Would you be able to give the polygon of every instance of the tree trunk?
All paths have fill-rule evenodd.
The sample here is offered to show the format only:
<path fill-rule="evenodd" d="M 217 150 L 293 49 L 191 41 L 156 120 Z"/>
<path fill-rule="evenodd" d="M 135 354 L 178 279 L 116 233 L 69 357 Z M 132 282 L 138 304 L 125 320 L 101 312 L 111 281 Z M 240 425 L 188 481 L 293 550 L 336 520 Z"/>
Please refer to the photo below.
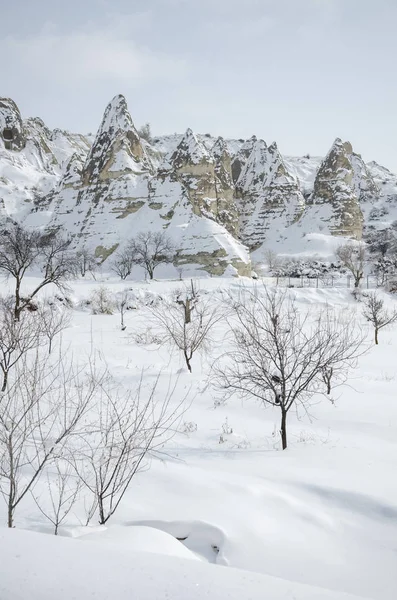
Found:
<path fill-rule="evenodd" d="M 11 503 L 9 501 L 8 508 L 8 512 L 7 525 L 9 528 L 13 528 L 13 508 Z"/>
<path fill-rule="evenodd" d="M 1 392 L 5 392 L 7 386 L 8 378 L 8 371 L 3 371 L 3 383 L 2 387 Z"/>
<path fill-rule="evenodd" d="M 192 372 L 191 363 L 190 365 L 190 360 L 186 352 L 187 351 L 184 351 L 184 355 L 186 364 L 188 369 L 190 373 Z"/>
<path fill-rule="evenodd" d="M 287 429 L 286 425 L 287 417 L 287 412 L 284 410 L 282 410 L 281 425 L 280 431 L 282 443 L 282 448 L 284 451 L 287 447 Z"/>
<path fill-rule="evenodd" d="M 378 345 L 378 330 L 379 329 L 375 328 L 375 344 Z"/>
<path fill-rule="evenodd" d="M 15 292 L 15 299 L 14 316 L 16 321 L 19 321 L 20 319 L 20 282 L 17 278 Z"/>
<path fill-rule="evenodd" d="M 105 517 L 104 512 L 103 502 L 101 497 L 99 497 L 98 501 L 99 519 L 99 524 L 103 525 L 106 521 Z"/>
<path fill-rule="evenodd" d="M 185 305 L 185 324 L 187 324 L 191 323 L 191 314 L 190 301 L 187 297 Z"/>

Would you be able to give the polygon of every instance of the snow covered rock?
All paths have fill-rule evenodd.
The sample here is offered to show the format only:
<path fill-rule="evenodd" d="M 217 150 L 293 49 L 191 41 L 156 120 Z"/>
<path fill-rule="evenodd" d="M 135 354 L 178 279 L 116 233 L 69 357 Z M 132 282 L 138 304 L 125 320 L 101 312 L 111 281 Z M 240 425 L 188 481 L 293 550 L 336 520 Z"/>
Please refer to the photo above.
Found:
<path fill-rule="evenodd" d="M 387 229 L 397 218 L 397 176 L 375 162 L 366 164 L 348 143 L 337 139 L 325 159 L 309 157 L 282 157 L 275 143 L 270 146 L 255 136 L 245 141 L 213 137 L 209 134 L 197 135 L 189 128 L 185 133 L 158 137 L 150 141 L 141 138 L 133 122 L 124 97 L 118 94 L 108 105 L 95 138 L 56 129 L 51 130 L 37 117 L 23 120 L 15 103 L 7 98 L 0 99 L 0 218 L 11 218 L 30 226 L 45 228 L 61 227 L 73 240 L 74 247 L 88 246 L 103 261 L 136 233 L 148 230 L 166 230 L 178 249 L 175 265 L 180 269 L 203 270 L 215 276 L 231 271 L 250 275 L 250 260 L 245 243 L 258 261 L 266 247 L 283 254 L 314 252 L 313 236 L 317 238 L 316 251 L 327 255 L 333 236 L 361 238 L 364 229 Z"/>
<path fill-rule="evenodd" d="M 232 174 L 231 157 L 225 140 L 219 136 L 211 151 L 215 161 L 215 189 L 217 201 L 216 214 L 216 218 L 219 223 L 223 224 L 226 229 L 234 236 L 238 236 L 239 230 L 239 223 L 237 206 L 234 197 L 234 186 Z"/>
<path fill-rule="evenodd" d="M 247 140 L 243 143 L 238 151 L 234 157 L 231 167 L 232 169 L 232 177 L 235 184 L 236 184 L 239 178 L 241 173 L 247 162 L 251 154 L 255 144 L 257 140 L 256 136 L 252 136 L 249 140 Z"/>
<path fill-rule="evenodd" d="M 299 219 L 304 210 L 305 202 L 297 180 L 288 170 L 275 143 L 268 147 L 263 140 L 256 140 L 254 144 L 250 155 L 245 165 L 242 169 L 236 184 L 236 192 L 240 221 L 240 232 L 242 240 L 252 249 L 257 248 L 266 241 L 266 232 L 276 223 L 279 228 L 287 227 Z"/>
<path fill-rule="evenodd" d="M 0 136 L 6 149 L 18 151 L 25 147 L 26 140 L 24 128 L 20 112 L 15 102 L 9 98 L 0 98 Z"/>
<path fill-rule="evenodd" d="M 371 175 L 360 157 L 354 153 L 350 142 L 344 142 L 337 138 L 319 169 L 314 184 L 313 194 L 308 202 L 315 205 L 327 204 L 332 207 L 331 222 L 327 221 L 332 235 L 351 237 L 361 240 L 363 228 L 363 214 L 359 202 L 376 201 L 378 194 L 378 189 Z"/>

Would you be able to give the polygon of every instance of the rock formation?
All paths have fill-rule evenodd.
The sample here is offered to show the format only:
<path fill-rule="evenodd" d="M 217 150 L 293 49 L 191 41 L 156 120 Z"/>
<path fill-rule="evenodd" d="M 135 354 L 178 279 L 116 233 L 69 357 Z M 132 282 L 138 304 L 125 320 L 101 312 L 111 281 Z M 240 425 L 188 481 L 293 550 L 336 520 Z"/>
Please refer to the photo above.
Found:
<path fill-rule="evenodd" d="M 18 107 L 12 99 L 6 98 L 0 98 L 0 135 L 4 145 L 5 149 L 18 151 L 24 148 L 26 141 L 24 128 L 21 116 Z"/>
<path fill-rule="evenodd" d="M 363 216 L 361 204 L 369 201 L 374 202 L 379 198 L 379 191 L 371 175 L 359 155 L 354 154 L 350 142 L 344 142 L 337 138 L 319 168 L 314 184 L 313 192 L 309 202 L 314 205 L 326 205 L 332 208 L 331 219 L 327 218 L 329 228 L 331 233 L 335 235 L 361 239 L 363 230 Z"/>
<path fill-rule="evenodd" d="M 188 129 L 184 135 L 175 134 L 148 141 L 141 138 L 132 120 L 124 96 L 116 96 L 108 105 L 95 138 L 56 129 L 51 131 L 39 117 L 22 120 L 19 109 L 11 99 L 0 99 L 0 218 L 11 218 L 32 227 L 59 228 L 72 237 L 74 247 L 85 246 L 91 248 L 102 261 L 107 260 L 114 250 L 140 231 L 166 231 L 173 241 L 177 250 L 175 266 L 190 273 L 205 271 L 213 275 L 232 274 L 249 275 L 251 270 L 248 246 L 257 260 L 264 248 L 290 253 L 310 250 L 314 235 L 317 247 L 330 235 L 360 238 L 364 227 L 384 229 L 397 219 L 397 177 L 376 163 L 365 164 L 349 143 L 337 139 L 325 159 L 307 156 L 282 158 L 276 144 L 269 146 L 255 135 L 245 141 L 201 136 Z"/>
<path fill-rule="evenodd" d="M 238 210 L 240 215 L 240 232 L 241 238 L 251 249 L 255 249 L 265 242 L 267 230 L 276 222 L 278 227 L 288 227 L 302 215 L 305 204 L 298 182 L 288 171 L 275 143 L 268 147 L 263 140 L 256 140 L 253 145 L 251 153 L 242 170 L 236 184 L 236 193 Z"/>

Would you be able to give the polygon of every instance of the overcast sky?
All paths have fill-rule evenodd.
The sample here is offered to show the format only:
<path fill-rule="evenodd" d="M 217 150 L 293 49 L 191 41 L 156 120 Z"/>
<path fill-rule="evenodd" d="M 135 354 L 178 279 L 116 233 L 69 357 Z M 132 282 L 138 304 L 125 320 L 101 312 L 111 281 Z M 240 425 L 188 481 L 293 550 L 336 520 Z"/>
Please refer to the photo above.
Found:
<path fill-rule="evenodd" d="M 196 132 L 245 138 L 255 134 L 270 143 L 275 140 L 283 154 L 301 155 L 307 153 L 324 156 L 336 136 L 349 140 L 366 161 L 375 160 L 397 172 L 397 0 L 17 0 L 1 0 L 1 95 L 12 97 L 18 104 L 23 116 L 40 116 L 50 128 L 59 127 L 81 132 L 94 132 L 98 127 L 106 104 L 117 93 L 125 94 L 133 120 L 138 126 L 149 120 L 154 134 L 182 132 L 189 126 Z"/>

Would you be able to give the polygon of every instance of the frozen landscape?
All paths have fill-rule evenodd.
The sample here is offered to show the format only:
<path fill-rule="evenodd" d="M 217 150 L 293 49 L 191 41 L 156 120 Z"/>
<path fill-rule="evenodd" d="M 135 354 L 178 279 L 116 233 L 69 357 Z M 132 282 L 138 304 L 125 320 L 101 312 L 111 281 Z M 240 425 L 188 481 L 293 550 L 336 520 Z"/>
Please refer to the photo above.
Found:
<path fill-rule="evenodd" d="M 12 99 L 0 98 L 0 268 L 2 280 L 0 355 L 3 383 L 0 399 L 0 525 L 0 599 L 195 600 L 394 600 L 397 596 L 397 483 L 396 325 L 397 217 L 397 176 L 375 162 L 365 163 L 348 141 L 334 140 L 326 157 L 284 157 L 276 145 L 254 137 L 236 140 L 192 132 L 156 137 L 135 127 L 123 95 L 110 101 L 95 136 L 49 129 L 40 118 L 23 118 Z M 288 403 L 280 370 L 264 371 L 263 398 L 247 382 L 241 395 L 229 384 L 237 368 L 233 358 L 245 346 L 239 369 L 268 350 L 251 346 L 244 328 L 260 302 L 269 303 L 274 293 L 285 302 L 286 313 L 278 303 L 270 321 L 286 342 L 280 355 L 290 356 L 288 340 L 299 341 L 302 354 L 291 354 L 285 384 L 319 364 L 288 407 L 287 427 L 280 426 L 281 408 Z M 16 273 L 6 244 L 14 231 L 33 236 L 32 251 L 38 256 Z M 166 247 L 152 269 L 137 260 L 137 240 L 151 242 L 158 233 Z M 362 312 L 371 299 L 390 315 L 390 327 L 381 327 L 376 345 L 372 323 Z M 361 343 L 340 363 L 327 355 L 354 334 Z M 306 349 L 316 345 L 317 334 L 329 335 L 327 344 L 303 365 Z M 190 355 L 179 344 L 194 332 L 195 345 Z M 65 246 L 51 246 L 52 236 L 63 236 Z M 351 248 L 350 259 L 340 248 Z"/>
<path fill-rule="evenodd" d="M 151 307 L 165 302 L 191 283 L 179 281 L 123 282 L 102 274 L 101 281 L 81 280 L 70 283 L 71 322 L 54 341 L 53 356 L 62 348 L 82 366 L 95 356 L 96 368 L 105 367 L 124 389 L 137 388 L 143 369 L 146 389 L 159 374 L 158 393 L 162 399 L 175 384 L 170 406 L 185 407 L 174 425 L 176 433 L 151 456 L 146 456 L 144 469 L 135 475 L 116 512 L 105 525 L 98 525 L 97 513 L 85 527 L 90 495 L 82 488 L 55 538 L 53 526 L 37 507 L 51 514 L 48 486 L 55 483 L 57 472 L 51 463 L 15 512 L 15 530 L 1 529 L 1 564 L 0 597 L 5 600 L 29 597 L 33 599 L 61 598 L 83 597 L 155 600 L 196 598 L 237 599 L 333 599 L 364 598 L 394 600 L 397 591 L 396 558 L 397 511 L 395 475 L 397 464 L 395 329 L 381 330 L 379 346 L 373 345 L 373 334 L 361 315 L 361 307 L 346 289 L 288 289 L 302 315 L 308 310 L 312 318 L 328 306 L 358 319 L 365 329 L 367 351 L 345 384 L 335 389 L 329 399 L 317 393 L 304 410 L 292 411 L 289 416 L 289 447 L 282 452 L 279 431 L 279 409 L 246 399 L 232 398 L 225 401 L 213 385 L 211 367 L 216 357 L 228 350 L 227 322 L 217 322 L 213 342 L 205 354 L 194 355 L 190 374 L 179 352 L 155 342 L 159 330 Z M 211 279 L 195 281 L 198 296 L 220 306 L 229 292 L 236 298 L 244 289 L 263 293 L 262 282 L 245 279 Z M 104 285 L 114 302 L 127 288 L 129 309 L 125 313 L 125 331 L 120 329 L 120 314 L 92 314 L 92 293 Z M 27 278 L 25 292 L 29 292 L 39 280 Z M 391 309 L 396 300 L 379 292 Z M 0 516 L 6 525 L 6 505 L 2 502 Z M 51 296 L 54 290 L 49 286 L 42 298 Z"/>

